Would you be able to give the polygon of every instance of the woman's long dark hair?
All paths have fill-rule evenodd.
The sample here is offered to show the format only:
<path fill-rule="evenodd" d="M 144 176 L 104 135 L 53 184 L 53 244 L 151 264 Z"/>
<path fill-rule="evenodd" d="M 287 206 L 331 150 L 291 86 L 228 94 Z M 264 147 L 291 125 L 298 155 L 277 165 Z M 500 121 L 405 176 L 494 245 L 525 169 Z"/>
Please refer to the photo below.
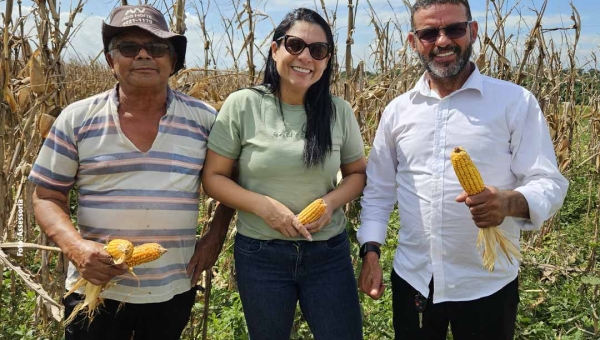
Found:
<path fill-rule="evenodd" d="M 326 157 L 331 151 L 332 146 L 331 127 L 336 118 L 335 109 L 330 91 L 330 86 L 332 71 L 332 58 L 330 57 L 321 78 L 314 84 L 309 87 L 305 96 L 304 106 L 307 117 L 305 129 L 305 144 L 303 154 L 303 162 L 306 168 L 314 167 L 318 165 L 323 165 Z M 331 52 L 335 51 L 332 32 L 326 21 L 315 11 L 304 8 L 298 8 L 287 14 L 274 32 L 273 39 L 279 47 L 282 40 L 276 41 L 285 35 L 296 22 L 303 21 L 320 26 L 326 34 L 327 42 L 331 47 Z M 263 85 L 278 98 L 281 106 L 280 78 L 270 47 L 265 67 Z"/>

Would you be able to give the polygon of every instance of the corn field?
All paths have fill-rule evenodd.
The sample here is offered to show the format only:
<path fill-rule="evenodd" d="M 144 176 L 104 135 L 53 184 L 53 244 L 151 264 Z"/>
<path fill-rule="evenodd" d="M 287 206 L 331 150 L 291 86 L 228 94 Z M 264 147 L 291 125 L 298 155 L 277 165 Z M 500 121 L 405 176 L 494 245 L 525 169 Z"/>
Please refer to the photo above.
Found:
<path fill-rule="evenodd" d="M 570 21 L 556 27 L 542 26 L 548 0 L 530 11 L 538 19 L 519 35 L 508 34 L 507 19 L 522 15 L 503 0 L 486 0 L 485 20 L 479 20 L 480 32 L 473 58 L 482 73 L 517 83 L 532 91 L 538 99 L 549 124 L 560 169 L 572 182 L 565 207 L 537 232 L 523 234 L 522 292 L 517 329 L 519 339 L 600 339 L 600 254 L 599 228 L 600 220 L 600 72 L 593 51 L 584 62 L 577 58 L 582 23 L 576 7 L 571 4 Z M 83 0 L 72 0 L 67 22 L 60 17 L 58 0 L 35 0 L 32 12 L 27 17 L 35 22 L 35 34 L 26 34 L 21 0 L 3 0 L 0 5 L 4 5 L 0 77 L 0 240 L 0 339 L 62 339 L 62 297 L 68 260 L 40 231 L 33 214 L 32 199 L 33 185 L 26 180 L 40 147 L 54 120 L 68 104 L 111 88 L 116 83 L 102 57 L 85 60 L 64 59 L 64 54 L 77 27 L 74 21 L 86 6 Z M 333 4 L 321 0 L 312 7 L 322 14 L 337 34 L 332 92 L 350 102 L 358 119 L 366 146 L 371 145 L 382 112 L 387 103 L 413 86 L 424 70 L 405 42 L 407 23 L 397 18 L 381 19 L 369 2 L 365 12 L 358 12 L 356 0 Z M 172 87 L 209 103 L 218 109 L 227 95 L 237 89 L 259 83 L 270 36 L 258 37 L 257 22 L 265 20 L 266 14 L 251 0 L 231 0 L 235 15 L 228 18 L 221 15 L 224 38 L 216 50 L 214 36 L 206 24 L 207 16 L 220 14 L 218 6 L 202 0 L 173 0 L 173 4 L 157 1 L 143 1 L 161 8 L 172 24 L 172 31 L 184 33 L 186 11 L 199 17 L 204 65 L 190 65 L 170 79 Z M 185 339 L 244 339 L 243 318 L 236 293 L 230 235 L 214 271 L 203 278 L 204 292 L 198 295 L 191 320 L 183 334 Z M 391 339 L 391 303 L 388 291 L 384 303 L 362 298 L 366 339 Z M 352 58 L 356 17 L 369 16 L 372 38 L 370 56 L 363 61 Z M 205 231 L 211 208 L 209 200 L 202 198 L 199 235 Z M 306 324 L 298 315 L 292 339 L 310 339 Z M 359 207 L 354 201 L 346 210 L 354 229 L 349 232 L 354 238 Z M 227 67 L 218 67 L 218 50 L 224 50 L 232 61 Z M 556 301 L 553 291 L 568 288 L 564 302 Z M 393 245 L 381 257 L 391 263 Z M 397 11 L 407 11 L 410 5 L 395 4 Z M 71 197 L 71 209 L 77 209 L 76 198 Z M 337 21 L 342 11 L 348 22 Z M 111 5 L 127 4 L 121 0 Z"/>

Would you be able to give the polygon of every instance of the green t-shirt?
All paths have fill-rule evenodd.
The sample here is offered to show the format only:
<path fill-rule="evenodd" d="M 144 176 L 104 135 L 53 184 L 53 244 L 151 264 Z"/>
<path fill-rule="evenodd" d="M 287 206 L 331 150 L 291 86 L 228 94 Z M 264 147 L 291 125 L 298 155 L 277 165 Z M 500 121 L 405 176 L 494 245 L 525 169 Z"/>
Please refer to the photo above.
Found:
<path fill-rule="evenodd" d="M 336 114 L 336 118 L 332 128 L 332 150 L 326 159 L 324 165 L 306 169 L 303 163 L 305 112 L 303 105 L 289 105 L 282 102 L 283 120 L 277 99 L 271 94 L 262 95 L 251 89 L 244 89 L 233 93 L 224 102 L 209 136 L 208 147 L 216 153 L 239 162 L 239 184 L 246 189 L 268 196 L 279 201 L 296 214 L 317 198 L 321 197 L 335 188 L 340 164 L 352 163 L 364 156 L 364 147 L 358 124 L 349 103 L 337 97 L 333 97 Z M 247 237 L 265 240 L 273 239 L 296 240 L 303 240 L 303 237 L 289 238 L 274 230 L 258 216 L 248 212 L 238 211 L 237 231 Z M 347 221 L 341 208 L 334 211 L 330 224 L 326 226 L 319 232 L 313 235 L 313 240 L 326 240 L 341 233 Z"/>

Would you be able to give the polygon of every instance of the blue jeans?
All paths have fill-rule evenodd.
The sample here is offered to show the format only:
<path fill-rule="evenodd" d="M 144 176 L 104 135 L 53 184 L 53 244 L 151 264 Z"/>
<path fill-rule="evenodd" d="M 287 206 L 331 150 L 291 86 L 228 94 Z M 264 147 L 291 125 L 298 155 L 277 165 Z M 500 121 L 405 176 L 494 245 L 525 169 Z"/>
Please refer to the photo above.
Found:
<path fill-rule="evenodd" d="M 238 288 L 251 340 L 289 340 L 291 333 L 297 302 L 316 340 L 349 340 L 362 339 L 362 322 L 356 281 L 350 255 L 349 240 L 346 231 L 326 241 L 307 241 L 259 240 L 250 238 L 237 233 L 235 240 L 235 261 Z"/>

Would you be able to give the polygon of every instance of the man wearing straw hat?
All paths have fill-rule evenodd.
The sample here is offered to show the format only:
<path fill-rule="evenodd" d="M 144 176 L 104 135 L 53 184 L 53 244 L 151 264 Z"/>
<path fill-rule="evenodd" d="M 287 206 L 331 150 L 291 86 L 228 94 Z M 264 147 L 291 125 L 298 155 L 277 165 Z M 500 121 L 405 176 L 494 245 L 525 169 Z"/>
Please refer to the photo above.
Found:
<path fill-rule="evenodd" d="M 397 201 L 401 225 L 391 276 L 395 339 L 445 339 L 449 324 L 455 340 L 506 340 L 513 339 L 518 305 L 518 260 L 504 258 L 500 246 L 493 271 L 483 267 L 477 245 L 478 228 L 497 227 L 507 238 L 518 247 L 520 231 L 537 229 L 561 207 L 569 182 L 559 173 L 553 146 L 544 116 L 536 99 L 529 91 L 517 85 L 482 75 L 470 60 L 473 44 L 477 37 L 478 23 L 472 19 L 468 0 L 417 0 L 413 5 L 408 41 L 426 70 L 413 89 L 393 100 L 383 112 L 368 161 L 367 183 L 362 200 L 361 224 L 358 233 L 363 261 L 359 282 L 362 291 L 377 300 L 383 294 L 382 271 L 378 261 L 379 245 L 384 243 L 389 216 Z M 450 160 L 450 154 L 456 146 L 463 146 L 469 153 L 487 185 L 482 192 L 468 196 L 461 187 Z"/>
<path fill-rule="evenodd" d="M 36 184 L 34 199 L 36 219 L 42 229 L 63 251 L 70 261 L 66 289 L 70 289 L 80 275 L 95 285 L 108 284 L 102 295 L 104 304 L 92 320 L 81 314 L 65 330 L 66 339 L 178 339 L 189 318 L 195 295 L 195 285 L 201 272 L 214 264 L 222 245 L 233 210 L 223 207 L 217 208 L 211 229 L 202 239 L 196 241 L 200 176 L 206 149 L 206 139 L 215 119 L 216 111 L 205 103 L 170 89 L 168 83 L 169 77 L 184 67 L 187 40 L 184 36 L 170 32 L 164 17 L 157 9 L 147 5 L 119 7 L 113 10 L 107 23 L 102 24 L 102 38 L 106 59 L 118 83 L 113 89 L 70 105 L 61 113 L 44 143 L 29 179 Z M 137 279 L 126 273 L 125 264 L 114 265 L 109 255 L 102 247 L 113 238 L 129 239 L 134 244 L 156 242 L 169 250 L 162 258 L 135 268 Z M 78 194 L 77 230 L 70 219 L 68 193 L 75 186 Z M 66 318 L 83 297 L 78 294 L 71 294 L 64 299 Z"/>

